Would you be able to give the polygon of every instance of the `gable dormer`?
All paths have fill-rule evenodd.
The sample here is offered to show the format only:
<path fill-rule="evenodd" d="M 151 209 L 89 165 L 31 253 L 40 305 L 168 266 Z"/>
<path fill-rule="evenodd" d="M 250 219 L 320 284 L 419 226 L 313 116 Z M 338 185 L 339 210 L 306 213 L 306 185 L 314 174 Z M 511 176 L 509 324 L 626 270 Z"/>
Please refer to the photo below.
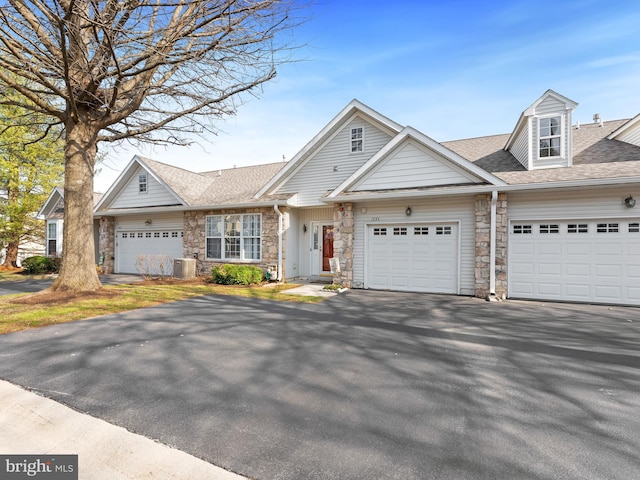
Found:
<path fill-rule="evenodd" d="M 625 142 L 636 146 L 640 146 L 640 114 L 639 114 L 624 124 L 616 130 L 610 134 L 607 138 L 611 140 L 617 140 Z"/>
<path fill-rule="evenodd" d="M 577 103 L 551 90 L 547 90 L 544 94 L 522 113 L 515 128 L 509 138 L 505 147 L 527 170 L 531 170 L 547 168 L 568 167 L 572 165 L 572 131 L 571 126 L 573 110 L 577 107 Z"/>

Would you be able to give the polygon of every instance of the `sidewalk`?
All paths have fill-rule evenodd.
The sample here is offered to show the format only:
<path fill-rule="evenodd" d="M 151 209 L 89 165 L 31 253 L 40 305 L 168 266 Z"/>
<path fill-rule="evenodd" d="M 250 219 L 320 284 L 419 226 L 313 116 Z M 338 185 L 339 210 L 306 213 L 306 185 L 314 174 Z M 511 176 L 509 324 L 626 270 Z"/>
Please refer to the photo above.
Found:
<path fill-rule="evenodd" d="M 133 479 L 192 480 L 204 479 L 211 480 L 240 480 L 245 478 L 222 469 L 190 455 L 90 416 L 79 413 L 54 401 L 25 390 L 8 382 L 0 380 L 0 454 L 78 454 L 79 480 L 129 480 Z"/>

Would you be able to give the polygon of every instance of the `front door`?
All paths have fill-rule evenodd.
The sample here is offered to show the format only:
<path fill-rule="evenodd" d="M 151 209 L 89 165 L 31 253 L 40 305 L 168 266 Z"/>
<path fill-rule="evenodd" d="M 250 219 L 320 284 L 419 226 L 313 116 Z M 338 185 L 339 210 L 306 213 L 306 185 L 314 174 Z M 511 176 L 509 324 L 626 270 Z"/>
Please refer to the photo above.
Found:
<path fill-rule="evenodd" d="M 313 223 L 311 229 L 312 229 L 311 242 L 311 275 L 315 275 L 330 274 L 331 270 L 330 265 L 330 260 L 333 256 L 333 224 Z"/>
<path fill-rule="evenodd" d="M 330 260 L 333 256 L 333 225 L 322 225 L 322 273 L 330 273 L 331 271 L 330 264 Z"/>

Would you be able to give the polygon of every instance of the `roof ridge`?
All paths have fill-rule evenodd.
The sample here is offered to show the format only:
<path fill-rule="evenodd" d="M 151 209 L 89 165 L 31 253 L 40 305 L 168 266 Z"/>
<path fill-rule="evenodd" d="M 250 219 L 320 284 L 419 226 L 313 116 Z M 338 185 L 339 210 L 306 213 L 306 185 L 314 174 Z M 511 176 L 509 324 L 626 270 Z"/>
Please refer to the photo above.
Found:
<path fill-rule="evenodd" d="M 221 171 L 223 172 L 249 168 L 264 167 L 282 164 L 286 164 L 288 162 L 278 161 L 279 162 L 274 162 L 259 164 L 247 165 L 239 166 L 228 168 L 223 168 L 210 170 L 199 172 L 199 174 L 204 175 Z"/>

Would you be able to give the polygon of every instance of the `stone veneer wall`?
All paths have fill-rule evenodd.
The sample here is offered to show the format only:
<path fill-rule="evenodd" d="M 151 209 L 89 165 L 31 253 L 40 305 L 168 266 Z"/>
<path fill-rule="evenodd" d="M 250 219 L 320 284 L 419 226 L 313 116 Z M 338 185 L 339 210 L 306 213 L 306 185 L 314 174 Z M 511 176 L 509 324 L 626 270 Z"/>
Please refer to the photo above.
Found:
<path fill-rule="evenodd" d="M 491 194 L 476 195 L 475 206 L 475 296 L 482 298 L 488 298 L 490 294 L 490 239 L 491 217 Z M 495 283 L 496 297 L 506 299 L 507 289 L 507 243 L 508 239 L 507 216 L 507 195 L 499 192 L 496 207 L 496 214 Z"/>
<path fill-rule="evenodd" d="M 115 245 L 115 217 L 100 217 L 99 224 L 99 236 L 98 255 L 104 255 L 104 262 L 102 266 L 104 273 L 114 273 Z"/>
<path fill-rule="evenodd" d="M 240 263 L 258 266 L 266 272 L 269 267 L 278 265 L 278 227 L 279 217 L 273 208 L 264 207 L 262 208 L 225 209 L 201 211 L 188 211 L 184 213 L 184 224 L 183 251 L 185 258 L 197 258 L 197 275 L 210 276 L 213 266 L 231 263 Z M 262 260 L 258 262 L 235 262 L 230 260 L 218 261 L 206 259 L 205 224 L 207 215 L 222 215 L 251 214 L 254 213 L 262 213 Z M 283 233 L 282 278 L 284 278 L 286 255 L 286 233 Z M 286 207 L 279 207 L 280 211 L 285 215 Z"/>
<path fill-rule="evenodd" d="M 333 244 L 334 258 L 339 258 L 340 271 L 333 274 L 333 283 L 341 285 L 344 287 L 351 288 L 353 279 L 353 258 L 354 226 L 353 203 L 334 204 L 334 239 Z"/>

